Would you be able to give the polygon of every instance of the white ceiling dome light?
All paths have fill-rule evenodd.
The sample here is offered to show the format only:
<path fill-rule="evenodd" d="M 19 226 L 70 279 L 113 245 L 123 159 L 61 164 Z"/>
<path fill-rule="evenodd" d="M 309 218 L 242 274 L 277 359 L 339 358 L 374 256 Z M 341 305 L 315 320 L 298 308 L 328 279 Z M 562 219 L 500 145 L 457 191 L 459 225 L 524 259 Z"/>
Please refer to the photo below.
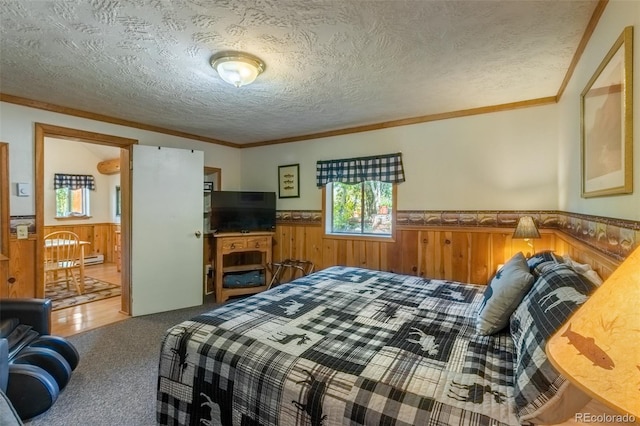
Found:
<path fill-rule="evenodd" d="M 265 64 L 258 58 L 252 55 L 240 52 L 221 52 L 211 57 L 211 65 L 217 72 L 224 81 L 237 87 L 240 87 L 252 83 L 257 77 L 261 73 L 265 70 Z"/>

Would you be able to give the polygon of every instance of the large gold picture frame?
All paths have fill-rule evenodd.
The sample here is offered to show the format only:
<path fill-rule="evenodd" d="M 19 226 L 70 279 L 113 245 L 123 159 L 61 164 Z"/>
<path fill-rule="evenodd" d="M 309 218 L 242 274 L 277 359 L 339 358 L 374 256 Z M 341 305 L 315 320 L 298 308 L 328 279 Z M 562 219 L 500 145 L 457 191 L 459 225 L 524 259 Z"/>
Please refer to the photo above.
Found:
<path fill-rule="evenodd" d="M 625 28 L 599 66 L 581 94 L 581 117 L 582 197 L 586 198 L 618 194 L 633 193 L 633 37 L 633 27 L 629 26 Z"/>

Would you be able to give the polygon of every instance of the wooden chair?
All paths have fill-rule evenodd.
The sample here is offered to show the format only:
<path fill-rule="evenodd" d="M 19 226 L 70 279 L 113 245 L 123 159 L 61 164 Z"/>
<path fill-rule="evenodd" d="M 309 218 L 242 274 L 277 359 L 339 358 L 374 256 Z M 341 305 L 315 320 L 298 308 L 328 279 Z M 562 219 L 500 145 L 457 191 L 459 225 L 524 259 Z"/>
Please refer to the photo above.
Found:
<path fill-rule="evenodd" d="M 82 284 L 79 277 L 80 273 L 80 256 L 81 254 L 79 238 L 77 234 L 67 231 L 56 231 L 45 236 L 44 258 L 45 284 L 45 293 L 47 284 L 58 281 L 58 273 L 64 270 L 67 287 L 69 289 L 69 282 L 73 281 L 78 293 L 82 294 Z"/>

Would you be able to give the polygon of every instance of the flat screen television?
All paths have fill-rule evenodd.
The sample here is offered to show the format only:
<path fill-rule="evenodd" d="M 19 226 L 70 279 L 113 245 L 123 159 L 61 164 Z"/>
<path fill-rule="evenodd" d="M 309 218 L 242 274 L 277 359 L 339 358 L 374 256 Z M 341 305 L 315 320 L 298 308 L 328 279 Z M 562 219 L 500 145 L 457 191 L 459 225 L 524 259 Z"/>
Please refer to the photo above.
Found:
<path fill-rule="evenodd" d="M 276 214 L 276 197 L 275 192 L 235 191 L 211 191 L 211 204 L 210 227 L 213 232 L 242 232 L 271 231 L 275 230 Z"/>

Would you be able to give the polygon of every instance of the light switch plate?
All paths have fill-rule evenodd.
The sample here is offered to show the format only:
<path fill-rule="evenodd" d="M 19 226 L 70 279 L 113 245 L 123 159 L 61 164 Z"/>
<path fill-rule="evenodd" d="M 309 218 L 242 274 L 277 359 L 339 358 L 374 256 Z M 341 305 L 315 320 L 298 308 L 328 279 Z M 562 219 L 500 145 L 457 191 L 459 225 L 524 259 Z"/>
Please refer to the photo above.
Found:
<path fill-rule="evenodd" d="M 31 194 L 31 187 L 30 183 L 17 183 L 17 195 L 20 196 L 24 197 L 32 195 Z"/>
<path fill-rule="evenodd" d="M 26 225 L 17 225 L 16 228 L 17 239 L 27 239 L 28 237 L 28 226 Z"/>

